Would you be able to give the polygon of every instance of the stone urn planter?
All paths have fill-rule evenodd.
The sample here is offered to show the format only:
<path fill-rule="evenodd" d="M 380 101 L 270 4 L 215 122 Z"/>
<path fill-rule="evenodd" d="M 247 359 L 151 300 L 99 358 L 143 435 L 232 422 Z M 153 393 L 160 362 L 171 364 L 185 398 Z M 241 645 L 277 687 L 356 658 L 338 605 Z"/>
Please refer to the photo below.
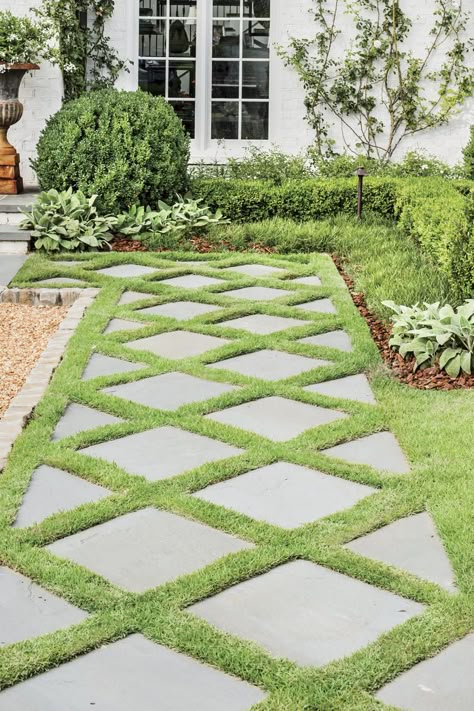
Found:
<path fill-rule="evenodd" d="M 8 129 L 20 120 L 23 114 L 23 106 L 18 97 L 20 85 L 26 72 L 39 69 L 38 65 L 29 63 L 9 65 L 5 70 L 5 65 L 0 65 L 0 194 L 17 194 L 23 192 L 23 183 L 19 170 L 20 157 L 16 150 L 9 142 L 7 138 Z"/>

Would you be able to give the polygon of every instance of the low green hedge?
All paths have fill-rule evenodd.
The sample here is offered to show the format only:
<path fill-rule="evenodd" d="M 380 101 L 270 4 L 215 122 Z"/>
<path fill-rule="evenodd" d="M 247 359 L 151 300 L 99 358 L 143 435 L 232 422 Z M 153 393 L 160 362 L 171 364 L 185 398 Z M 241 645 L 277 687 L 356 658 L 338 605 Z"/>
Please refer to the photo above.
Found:
<path fill-rule="evenodd" d="M 403 232 L 415 240 L 420 248 L 447 277 L 459 298 L 470 298 L 474 292 L 474 183 L 467 181 L 447 181 L 441 178 L 366 178 L 364 185 L 364 208 L 366 212 L 398 221 Z M 355 215 L 357 207 L 356 179 L 314 179 L 289 181 L 281 185 L 259 180 L 238 180 L 217 178 L 194 180 L 193 191 L 195 197 L 201 198 L 214 210 L 220 208 L 233 223 L 259 222 L 276 218 L 283 218 L 303 223 L 343 215 Z"/>

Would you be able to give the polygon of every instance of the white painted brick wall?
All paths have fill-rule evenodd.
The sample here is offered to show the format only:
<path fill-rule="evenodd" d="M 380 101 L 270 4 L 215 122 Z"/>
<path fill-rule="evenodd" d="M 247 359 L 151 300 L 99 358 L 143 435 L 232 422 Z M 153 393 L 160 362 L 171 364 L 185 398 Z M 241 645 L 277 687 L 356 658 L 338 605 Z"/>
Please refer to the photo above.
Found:
<path fill-rule="evenodd" d="M 43 63 L 40 70 L 26 75 L 21 86 L 19 98 L 24 105 L 24 114 L 20 122 L 9 130 L 9 140 L 15 146 L 21 157 L 21 172 L 26 185 L 36 184 L 36 179 L 30 165 L 30 159 L 34 157 L 36 144 L 40 133 L 48 118 L 60 108 L 62 102 L 63 86 L 61 74 L 59 70 L 48 63 Z M 40 0 L 0 0 L 0 6 L 2 10 L 11 10 L 14 14 L 19 16 L 28 14 L 31 8 L 40 4 Z"/>

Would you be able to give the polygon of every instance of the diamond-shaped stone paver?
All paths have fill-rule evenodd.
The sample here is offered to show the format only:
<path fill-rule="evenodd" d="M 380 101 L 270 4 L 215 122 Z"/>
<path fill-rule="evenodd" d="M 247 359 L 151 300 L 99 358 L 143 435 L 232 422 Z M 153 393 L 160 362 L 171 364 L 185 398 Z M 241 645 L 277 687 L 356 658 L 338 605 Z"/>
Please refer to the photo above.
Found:
<path fill-rule="evenodd" d="M 161 285 L 191 289 L 195 289 L 224 283 L 225 282 L 221 279 L 199 275 L 192 274 L 183 276 L 174 277 L 160 281 Z"/>
<path fill-rule="evenodd" d="M 116 278 L 131 278 L 143 276 L 158 272 L 157 268 L 150 267 L 134 264 L 122 264 L 97 270 L 97 273 Z"/>
<path fill-rule="evenodd" d="M 57 266 L 58 265 L 67 267 L 71 267 L 80 265 L 84 266 L 85 263 L 81 261 L 75 260 L 60 260 L 52 262 L 52 264 Z"/>
<path fill-rule="evenodd" d="M 316 346 L 320 346 L 334 348 L 346 352 L 350 352 L 353 350 L 351 341 L 349 335 L 340 329 L 339 331 L 333 331 L 301 339 L 300 342 Z"/>
<path fill-rule="evenodd" d="M 306 430 L 347 417 L 345 413 L 315 406 L 279 397 L 267 397 L 205 416 L 218 422 L 252 432 L 275 441 L 287 441 L 301 434 Z"/>
<path fill-rule="evenodd" d="M 112 386 L 103 390 L 105 393 L 151 407 L 166 410 L 176 410 L 183 405 L 191 403 L 204 401 L 238 389 L 236 386 L 204 380 L 184 373 L 175 372 L 156 376 L 139 381 L 122 385 Z"/>
<path fill-rule="evenodd" d="M 223 293 L 223 295 L 237 299 L 253 301 L 271 301 L 284 296 L 288 296 L 289 292 L 286 290 L 274 288 L 254 286 L 238 289 L 234 289 Z"/>
<path fill-rule="evenodd" d="M 420 663 L 404 673 L 379 691 L 375 696 L 381 701 L 392 706 L 409 711 L 472 711 L 474 695 L 474 675 L 473 671 L 474 649 L 474 634 L 471 634 L 452 644 L 436 656 Z"/>
<path fill-rule="evenodd" d="M 38 281 L 38 284 L 44 285 L 45 284 L 67 284 L 71 286 L 83 286 L 87 285 L 87 282 L 80 280 L 68 277 L 57 276 L 57 277 L 50 278 Z"/>
<path fill-rule="evenodd" d="M 117 305 L 127 305 L 135 303 L 143 300 L 147 298 L 151 298 L 154 294 L 149 294 L 133 291 L 125 291 L 122 295 Z"/>
<path fill-rule="evenodd" d="M 205 267 L 209 266 L 207 261 L 191 260 L 185 261 L 187 260 L 178 260 L 176 261 L 170 262 L 170 267 L 174 267 L 175 265 L 184 266 L 194 267 L 195 266 L 201 267 Z"/>
<path fill-rule="evenodd" d="M 292 377 L 317 368 L 329 365 L 328 361 L 301 356 L 273 350 L 263 350 L 210 364 L 207 368 L 229 370 L 247 376 L 270 381 L 275 381 Z"/>
<path fill-rule="evenodd" d="M 55 596 L 22 575 L 5 567 L 0 567 L 0 647 L 6 645 L 47 634 L 79 623 L 86 619 L 87 614 L 64 600 Z"/>
<path fill-rule="evenodd" d="M 370 487 L 351 482 L 300 466 L 283 462 L 278 462 L 211 486 L 195 494 L 196 497 L 244 514 L 252 518 L 289 529 L 300 526 L 351 507 L 376 490 Z"/>
<path fill-rule="evenodd" d="M 50 544 L 48 550 L 59 557 L 71 560 L 89 569 L 128 591 L 139 593 L 199 569 L 226 555 L 253 547 L 253 545 L 223 532 L 165 511 L 147 508 L 109 521 Z"/>
<path fill-rule="evenodd" d="M 208 351 L 216 349 L 231 342 L 227 339 L 185 331 L 173 331 L 133 341 L 126 344 L 129 348 L 140 351 L 148 351 L 158 356 L 170 359 L 180 359 L 198 356 L 203 354 Z"/>
<path fill-rule="evenodd" d="M 281 566 L 265 574 L 234 586 L 215 596 L 192 606 L 190 611 L 222 630 L 257 643 L 275 656 L 288 658 L 300 664 L 319 666 L 353 653 L 375 640 L 382 634 L 423 611 L 424 606 L 315 564 L 300 560 Z"/>
<path fill-rule="evenodd" d="M 101 711 L 129 711 L 134 708 L 142 711 L 246 711 L 265 698 L 265 694 L 258 688 L 182 654 L 155 643 L 137 633 L 124 639 L 100 648 L 0 693 L 0 708 L 4 711 L 80 711 L 96 708 Z"/>
<path fill-rule="evenodd" d="M 282 331 L 291 328 L 305 326 L 309 323 L 299 319 L 274 316 L 270 316 L 261 314 L 256 314 L 226 321 L 219 323 L 220 326 L 242 330 L 261 335 L 267 335 Z"/>
<path fill-rule="evenodd" d="M 304 311 L 320 313 L 324 313 L 333 314 L 338 313 L 331 299 L 325 298 L 323 299 L 319 299 L 301 304 L 296 305 L 294 308 Z"/>
<path fill-rule="evenodd" d="M 81 432 L 94 429 L 102 426 L 120 423 L 122 419 L 76 403 L 71 403 L 66 409 L 63 416 L 59 421 L 54 431 L 52 438 L 54 440 L 58 440 L 63 438 L 72 436 Z"/>
<path fill-rule="evenodd" d="M 93 354 L 90 359 L 83 373 L 82 380 L 89 380 L 95 377 L 116 375 L 116 374 L 132 372 L 145 368 L 146 366 L 141 364 L 133 363 L 121 359 L 100 354 Z"/>
<path fill-rule="evenodd" d="M 135 321 L 131 321 L 119 318 L 115 318 L 110 320 L 105 330 L 104 329 L 104 334 L 115 333 L 115 332 L 137 330 L 145 328 L 149 324 L 143 323 L 139 323 Z"/>
<path fill-rule="evenodd" d="M 352 400 L 369 404 L 376 404 L 376 400 L 367 378 L 362 374 L 358 374 L 324 382 L 308 386 L 304 389 L 308 391 L 331 397 Z"/>
<path fill-rule="evenodd" d="M 96 485 L 64 471 L 42 464 L 33 474 L 31 481 L 14 525 L 19 528 L 26 527 L 39 523 L 49 516 L 61 512 L 71 510 L 81 505 L 98 501 L 110 495 L 110 491 L 100 486 Z"/>
<path fill-rule="evenodd" d="M 172 477 L 210 462 L 214 462 L 241 454 L 242 450 L 219 441 L 172 427 L 160 427 L 88 447 L 80 451 L 84 454 L 106 460 L 115 463 L 129 473 L 143 476 L 151 481 Z"/>
<path fill-rule="evenodd" d="M 171 318 L 180 321 L 189 320 L 196 317 L 219 310 L 221 306 L 214 306 L 197 302 L 183 301 L 178 302 L 173 302 L 141 309 L 137 313 L 148 315 L 153 315 Z"/>
<path fill-rule="evenodd" d="M 454 573 L 431 516 L 425 512 L 398 520 L 370 534 L 349 543 L 346 547 L 356 553 L 408 571 L 418 576 L 440 585 L 450 591 L 455 591 Z"/>
<path fill-rule="evenodd" d="M 292 282 L 309 286 L 321 286 L 322 283 L 320 277 L 313 275 L 305 276 L 294 279 Z"/>
<path fill-rule="evenodd" d="M 244 265 L 227 267 L 222 271 L 228 271 L 255 277 L 262 277 L 282 274 L 285 270 L 281 268 L 274 267 L 266 265 L 254 264 L 246 264 Z"/>
<path fill-rule="evenodd" d="M 389 432 L 379 432 L 371 435 L 338 445 L 322 451 L 322 454 L 349 462 L 353 464 L 367 465 L 377 469 L 394 473 L 403 474 L 410 472 L 410 466 L 395 437 Z"/>

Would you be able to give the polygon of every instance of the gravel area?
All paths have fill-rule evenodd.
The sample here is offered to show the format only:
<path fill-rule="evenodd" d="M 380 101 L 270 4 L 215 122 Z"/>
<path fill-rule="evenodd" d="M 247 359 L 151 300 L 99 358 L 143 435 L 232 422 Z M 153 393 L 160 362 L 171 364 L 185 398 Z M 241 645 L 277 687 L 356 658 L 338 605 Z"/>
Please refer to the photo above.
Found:
<path fill-rule="evenodd" d="M 25 305 L 9 304 L 0 304 L 0 417 L 4 414 L 10 402 L 21 388 L 31 370 L 49 341 L 50 337 L 54 334 L 67 312 L 67 307 L 34 307 Z"/>

